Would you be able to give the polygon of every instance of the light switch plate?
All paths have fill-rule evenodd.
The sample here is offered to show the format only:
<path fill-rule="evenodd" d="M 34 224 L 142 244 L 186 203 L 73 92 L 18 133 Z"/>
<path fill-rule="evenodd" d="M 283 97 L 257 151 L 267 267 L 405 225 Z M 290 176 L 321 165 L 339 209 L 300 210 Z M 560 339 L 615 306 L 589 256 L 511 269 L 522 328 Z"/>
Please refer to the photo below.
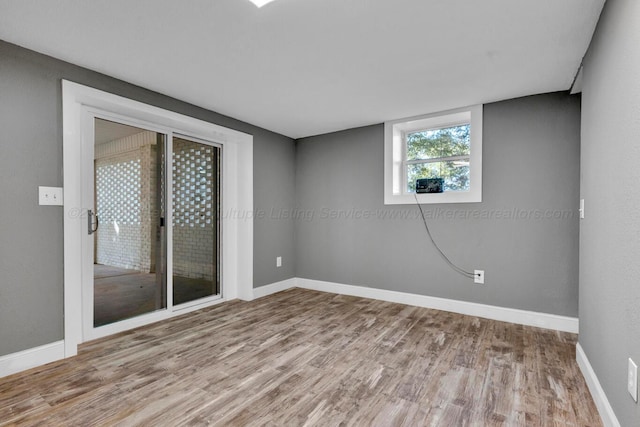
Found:
<path fill-rule="evenodd" d="M 39 186 L 39 205 L 56 205 L 63 206 L 63 187 L 49 187 Z"/>

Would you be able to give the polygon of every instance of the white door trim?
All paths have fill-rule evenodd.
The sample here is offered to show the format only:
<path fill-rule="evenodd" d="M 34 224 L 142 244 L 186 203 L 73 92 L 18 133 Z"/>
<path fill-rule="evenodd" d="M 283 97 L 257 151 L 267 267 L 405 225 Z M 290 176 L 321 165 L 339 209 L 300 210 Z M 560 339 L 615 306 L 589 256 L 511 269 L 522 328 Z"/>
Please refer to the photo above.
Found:
<path fill-rule="evenodd" d="M 65 358 L 77 354 L 77 346 L 88 339 L 82 332 L 82 240 L 87 227 L 86 210 L 89 206 L 83 206 L 82 188 L 83 166 L 83 151 L 87 140 L 93 142 L 93 135 L 87 135 L 87 129 L 81 124 L 87 112 L 96 109 L 128 118 L 132 123 L 150 124 L 156 127 L 218 143 L 224 146 L 223 167 L 223 235 L 225 239 L 222 251 L 222 266 L 224 273 L 223 298 L 186 309 L 167 310 L 155 313 L 147 323 L 160 320 L 223 301 L 236 298 L 251 299 L 253 294 L 253 222 L 250 214 L 253 210 L 253 137 L 247 134 L 68 81 L 62 80 L 63 102 L 63 158 L 64 180 L 64 338 Z M 104 335 L 112 333 L 113 328 L 105 328 Z M 91 339 L 101 336 L 94 334 Z"/>

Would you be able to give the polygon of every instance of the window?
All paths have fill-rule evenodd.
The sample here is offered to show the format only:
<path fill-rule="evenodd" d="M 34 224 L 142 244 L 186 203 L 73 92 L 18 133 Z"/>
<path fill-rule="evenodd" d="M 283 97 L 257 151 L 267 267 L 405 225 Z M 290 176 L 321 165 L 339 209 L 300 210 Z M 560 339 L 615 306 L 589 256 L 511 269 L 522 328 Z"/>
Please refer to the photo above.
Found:
<path fill-rule="evenodd" d="M 482 105 L 407 119 L 385 122 L 385 204 L 415 204 L 415 188 L 416 180 L 422 178 L 443 178 L 445 190 L 441 193 L 424 193 L 416 194 L 420 203 L 461 203 L 482 201 Z"/>

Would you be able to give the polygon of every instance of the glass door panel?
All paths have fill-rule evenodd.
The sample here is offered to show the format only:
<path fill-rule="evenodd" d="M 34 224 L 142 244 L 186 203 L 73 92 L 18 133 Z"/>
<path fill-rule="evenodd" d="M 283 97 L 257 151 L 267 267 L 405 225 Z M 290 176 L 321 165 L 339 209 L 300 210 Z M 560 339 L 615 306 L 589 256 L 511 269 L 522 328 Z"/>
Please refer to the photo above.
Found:
<path fill-rule="evenodd" d="M 220 221 L 219 217 L 220 195 L 220 169 L 221 151 L 220 147 L 202 143 L 181 137 L 174 137 L 172 147 L 172 164 L 173 222 L 172 232 L 173 304 L 177 305 L 220 294 Z"/>
<path fill-rule="evenodd" d="M 94 210 L 89 219 L 93 231 L 93 322 L 94 328 L 167 308 L 166 277 L 166 243 L 163 220 L 164 216 L 165 135 L 143 129 L 95 118 L 94 175 Z"/>

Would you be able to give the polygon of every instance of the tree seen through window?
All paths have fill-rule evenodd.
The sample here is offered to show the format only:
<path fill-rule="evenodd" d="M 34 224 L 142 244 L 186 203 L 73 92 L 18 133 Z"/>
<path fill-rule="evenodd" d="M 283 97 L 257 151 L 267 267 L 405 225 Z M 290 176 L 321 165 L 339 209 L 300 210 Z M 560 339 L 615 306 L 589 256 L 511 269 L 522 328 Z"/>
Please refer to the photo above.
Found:
<path fill-rule="evenodd" d="M 415 192 L 416 179 L 424 178 L 443 178 L 445 191 L 469 191 L 470 128 L 469 123 L 442 128 L 430 129 L 413 132 L 406 134 L 406 163 L 407 187 L 409 192 Z"/>

